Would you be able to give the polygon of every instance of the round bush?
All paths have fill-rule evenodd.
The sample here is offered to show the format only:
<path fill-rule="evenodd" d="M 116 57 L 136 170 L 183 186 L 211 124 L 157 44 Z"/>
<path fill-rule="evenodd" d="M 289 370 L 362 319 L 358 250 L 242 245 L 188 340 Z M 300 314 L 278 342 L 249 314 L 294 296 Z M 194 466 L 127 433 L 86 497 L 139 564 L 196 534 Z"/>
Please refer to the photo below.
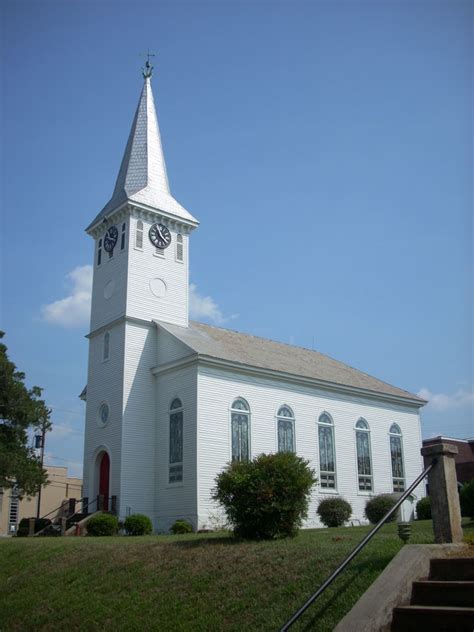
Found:
<path fill-rule="evenodd" d="M 191 524 L 187 521 L 185 520 L 176 520 L 173 524 L 170 529 L 172 533 L 176 535 L 179 534 L 193 533 L 193 528 Z"/>
<path fill-rule="evenodd" d="M 112 536 L 116 534 L 118 530 L 118 519 L 114 516 L 110 514 L 98 514 L 100 515 L 94 516 L 87 522 L 87 533 L 91 536 Z"/>
<path fill-rule="evenodd" d="M 24 537 L 28 536 L 29 532 L 29 522 L 30 518 L 24 518 L 20 520 L 16 534 L 19 537 Z M 51 524 L 51 520 L 44 518 L 35 518 L 35 534 Z"/>
<path fill-rule="evenodd" d="M 371 524 L 377 524 L 396 503 L 398 499 L 397 497 L 391 494 L 380 494 L 367 501 L 365 508 L 365 515 Z M 398 512 L 395 512 L 389 519 L 387 522 L 391 522 L 395 521 Z"/>
<path fill-rule="evenodd" d="M 432 518 L 431 511 L 431 504 L 430 497 L 426 496 L 418 501 L 416 505 L 416 512 L 418 520 L 427 520 Z"/>
<path fill-rule="evenodd" d="M 124 528 L 127 534 L 133 536 L 148 535 L 153 532 L 153 526 L 151 521 L 149 517 L 145 515 L 141 514 L 134 514 L 127 517 L 124 522 Z"/>
<path fill-rule="evenodd" d="M 318 506 L 317 512 L 321 520 L 326 527 L 340 527 L 349 519 L 352 513 L 352 508 L 349 502 L 342 498 L 338 498 L 329 498 L 321 500 Z"/>
<path fill-rule="evenodd" d="M 216 487 L 213 491 L 213 499 L 220 503 L 224 509 L 229 523 L 238 537 L 253 539 L 267 539 L 278 537 L 295 536 L 307 513 L 311 489 L 316 482 L 314 471 L 308 467 L 310 463 L 290 452 L 280 452 L 268 455 L 263 454 L 248 462 L 232 462 L 216 478 Z"/>
<path fill-rule="evenodd" d="M 474 518 L 474 479 L 471 480 L 463 485 L 460 492 L 460 496 L 461 512 L 462 516 L 470 518 Z"/>

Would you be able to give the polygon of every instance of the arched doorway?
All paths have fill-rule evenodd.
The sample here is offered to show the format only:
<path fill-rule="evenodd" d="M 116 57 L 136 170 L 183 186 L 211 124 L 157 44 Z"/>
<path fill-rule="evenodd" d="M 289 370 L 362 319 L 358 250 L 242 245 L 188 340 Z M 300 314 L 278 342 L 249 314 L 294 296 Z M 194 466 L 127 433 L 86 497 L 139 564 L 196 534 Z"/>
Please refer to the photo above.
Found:
<path fill-rule="evenodd" d="M 109 498 L 109 490 L 110 468 L 110 461 L 108 453 L 104 452 L 100 460 L 99 473 L 99 495 L 103 497 L 103 508 L 106 512 L 108 510 Z"/>

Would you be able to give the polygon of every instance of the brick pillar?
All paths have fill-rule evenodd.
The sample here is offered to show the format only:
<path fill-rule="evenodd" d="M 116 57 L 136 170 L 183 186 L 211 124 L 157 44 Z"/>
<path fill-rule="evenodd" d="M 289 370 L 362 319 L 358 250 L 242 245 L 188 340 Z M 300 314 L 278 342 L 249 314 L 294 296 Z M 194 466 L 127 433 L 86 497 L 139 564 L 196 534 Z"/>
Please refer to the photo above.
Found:
<path fill-rule="evenodd" d="M 428 479 L 435 543 L 450 543 L 463 542 L 463 533 L 461 525 L 461 516 L 454 455 L 458 453 L 457 446 L 441 441 L 422 448 L 421 453 L 430 462 L 437 460 L 428 475 Z"/>

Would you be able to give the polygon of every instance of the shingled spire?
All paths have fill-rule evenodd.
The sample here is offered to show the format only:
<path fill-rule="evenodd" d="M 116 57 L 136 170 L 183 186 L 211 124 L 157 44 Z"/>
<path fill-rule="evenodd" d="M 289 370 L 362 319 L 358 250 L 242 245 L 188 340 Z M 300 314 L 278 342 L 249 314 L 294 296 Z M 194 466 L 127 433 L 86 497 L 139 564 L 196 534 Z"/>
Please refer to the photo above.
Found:
<path fill-rule="evenodd" d="M 144 73 L 144 84 L 122 161 L 112 197 L 90 225 L 87 231 L 128 201 L 163 212 L 177 218 L 193 223 L 198 224 L 197 220 L 171 196 L 160 134 L 151 85 L 151 73 Z"/>

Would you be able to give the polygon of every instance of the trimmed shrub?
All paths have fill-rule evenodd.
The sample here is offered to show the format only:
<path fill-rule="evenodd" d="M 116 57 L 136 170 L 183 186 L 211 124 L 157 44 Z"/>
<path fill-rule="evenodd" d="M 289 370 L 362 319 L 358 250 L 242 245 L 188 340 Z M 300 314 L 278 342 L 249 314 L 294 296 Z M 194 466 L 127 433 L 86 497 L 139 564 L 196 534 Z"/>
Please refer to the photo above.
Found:
<path fill-rule="evenodd" d="M 431 501 L 429 496 L 426 496 L 418 501 L 416 505 L 416 512 L 418 520 L 427 520 L 432 518 L 431 511 Z"/>
<path fill-rule="evenodd" d="M 474 518 L 474 479 L 471 480 L 463 485 L 460 491 L 460 497 L 461 513 L 463 517 Z"/>
<path fill-rule="evenodd" d="M 398 499 L 394 494 L 380 494 L 367 501 L 365 508 L 365 515 L 371 524 L 377 524 L 396 503 Z M 397 516 L 397 511 L 389 519 L 387 522 L 394 522 Z"/>
<path fill-rule="evenodd" d="M 16 534 L 19 537 L 27 537 L 29 532 L 29 522 L 30 518 L 24 518 L 20 520 Z M 35 534 L 51 524 L 51 520 L 44 518 L 35 518 Z"/>
<path fill-rule="evenodd" d="M 123 523 L 123 527 L 128 535 L 134 536 L 147 535 L 151 534 L 153 531 L 153 526 L 151 521 L 149 517 L 145 515 L 141 514 L 134 514 L 127 517 Z"/>
<path fill-rule="evenodd" d="M 349 502 L 342 498 L 333 497 L 321 500 L 318 506 L 317 513 L 323 523 L 327 527 L 340 527 L 349 519 L 352 513 L 352 508 Z"/>
<path fill-rule="evenodd" d="M 118 519 L 113 515 L 104 513 L 93 517 L 86 523 L 88 536 L 112 536 L 116 534 L 118 530 Z"/>
<path fill-rule="evenodd" d="M 216 478 L 216 487 L 213 491 L 213 499 L 223 506 L 228 520 L 236 536 L 251 539 L 269 539 L 277 537 L 295 536 L 307 513 L 311 489 L 317 480 L 307 461 L 291 452 L 280 452 L 268 455 L 263 454 L 248 462 L 231 462 Z"/>
<path fill-rule="evenodd" d="M 187 521 L 185 520 L 176 520 L 173 524 L 170 529 L 171 532 L 176 535 L 179 534 L 184 534 L 191 533 L 193 532 L 193 528 L 191 524 Z"/>

